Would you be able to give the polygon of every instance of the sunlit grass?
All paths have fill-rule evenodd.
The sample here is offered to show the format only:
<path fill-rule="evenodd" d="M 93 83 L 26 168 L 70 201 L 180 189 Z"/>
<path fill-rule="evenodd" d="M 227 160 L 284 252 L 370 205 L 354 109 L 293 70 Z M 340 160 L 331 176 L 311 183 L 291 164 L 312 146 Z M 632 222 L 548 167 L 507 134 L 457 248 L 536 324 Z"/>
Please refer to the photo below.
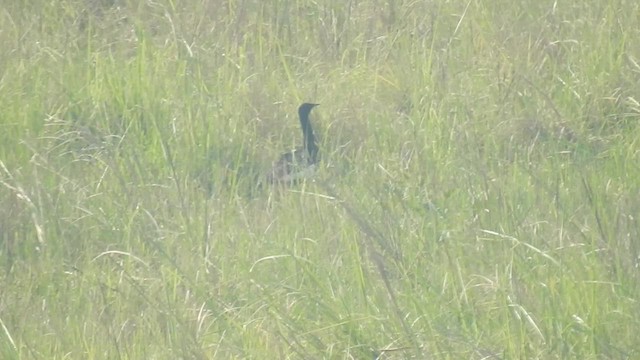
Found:
<path fill-rule="evenodd" d="M 614 0 L 607 2 L 566 3 L 358 2 L 348 4 L 191 2 L 187 4 L 90 1 L 11 3 L 1 12 L 0 159 L 0 358 L 203 358 L 381 358 L 636 358 L 638 351 L 639 183 L 638 153 L 640 106 L 636 88 L 640 80 L 638 5 Z M 321 103 L 311 117 L 321 143 L 321 166 L 316 178 L 291 188 L 257 187 L 258 180 L 282 151 L 301 144 L 296 109 L 304 101 Z"/>

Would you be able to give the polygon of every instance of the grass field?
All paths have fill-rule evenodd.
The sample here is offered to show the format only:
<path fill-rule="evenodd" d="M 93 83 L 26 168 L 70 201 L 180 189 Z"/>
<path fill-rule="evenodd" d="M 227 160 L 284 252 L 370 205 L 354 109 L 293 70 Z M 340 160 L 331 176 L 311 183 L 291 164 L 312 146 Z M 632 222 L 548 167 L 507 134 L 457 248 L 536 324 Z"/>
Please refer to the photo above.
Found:
<path fill-rule="evenodd" d="M 2 2 L 0 13 L 0 359 L 638 359 L 640 353 L 640 3 L 628 0 L 540 1 L 218 1 L 37 0 Z M 322 163 L 316 177 L 291 188 L 255 186 L 280 153 L 302 142 L 296 110 L 303 101 L 322 103 L 311 115 L 321 142 Z"/>

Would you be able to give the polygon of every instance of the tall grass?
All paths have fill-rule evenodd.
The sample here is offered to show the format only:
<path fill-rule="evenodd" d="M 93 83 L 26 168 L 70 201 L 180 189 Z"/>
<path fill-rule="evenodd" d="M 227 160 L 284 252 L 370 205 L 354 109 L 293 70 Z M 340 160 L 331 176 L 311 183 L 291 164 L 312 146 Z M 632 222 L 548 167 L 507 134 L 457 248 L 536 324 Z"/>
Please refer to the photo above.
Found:
<path fill-rule="evenodd" d="M 362 359 L 601 358 L 638 358 L 640 229 L 639 158 L 640 6 L 630 1 L 540 2 L 330 2 L 324 3 L 231 1 L 144 2 L 67 0 L 6 3 L 0 13 L 0 216 L 0 355 L 2 359 L 351 358 Z M 280 152 L 301 142 L 295 109 L 303 101 L 320 102 L 312 120 L 322 141 L 322 165 L 316 179 L 291 188 L 257 187 L 257 181 Z"/>

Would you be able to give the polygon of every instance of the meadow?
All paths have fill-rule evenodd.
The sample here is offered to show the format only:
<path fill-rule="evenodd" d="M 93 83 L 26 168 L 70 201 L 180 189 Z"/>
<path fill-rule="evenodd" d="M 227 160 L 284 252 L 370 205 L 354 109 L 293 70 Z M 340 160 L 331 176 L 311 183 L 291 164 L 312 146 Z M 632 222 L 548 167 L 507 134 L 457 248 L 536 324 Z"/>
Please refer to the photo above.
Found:
<path fill-rule="evenodd" d="M 544 1 L 408 0 L 391 1 L 119 0 L 2 1 L 0 17 L 0 359 L 640 359 L 640 3 L 627 0 Z M 311 117 L 320 141 L 321 162 L 315 177 L 293 186 L 255 186 L 280 153 L 302 142 L 296 110 L 301 102 L 318 102 Z"/>

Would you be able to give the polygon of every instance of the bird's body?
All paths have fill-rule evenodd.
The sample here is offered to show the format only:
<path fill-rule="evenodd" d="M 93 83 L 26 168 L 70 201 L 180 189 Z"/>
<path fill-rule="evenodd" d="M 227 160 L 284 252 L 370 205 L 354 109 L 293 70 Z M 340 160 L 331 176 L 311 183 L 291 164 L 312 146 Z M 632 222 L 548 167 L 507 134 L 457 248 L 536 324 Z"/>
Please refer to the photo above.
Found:
<path fill-rule="evenodd" d="M 282 155 L 279 160 L 274 163 L 272 168 L 267 175 L 267 182 L 274 184 L 277 183 L 291 184 L 311 176 L 315 171 L 318 160 L 318 149 L 312 127 L 309 118 L 309 114 L 313 107 L 319 104 L 303 103 L 298 110 L 303 136 L 303 146 Z"/>

